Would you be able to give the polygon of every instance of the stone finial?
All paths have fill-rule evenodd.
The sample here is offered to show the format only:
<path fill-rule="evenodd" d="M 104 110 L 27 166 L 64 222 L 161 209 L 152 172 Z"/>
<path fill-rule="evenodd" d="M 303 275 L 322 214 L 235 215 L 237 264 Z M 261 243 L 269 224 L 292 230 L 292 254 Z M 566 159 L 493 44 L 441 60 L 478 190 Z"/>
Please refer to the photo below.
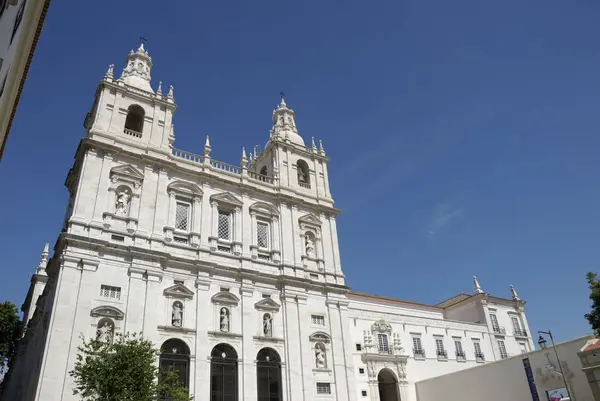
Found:
<path fill-rule="evenodd" d="M 204 147 L 204 156 L 209 158 L 211 150 L 210 140 L 209 142 L 209 137 L 210 136 L 206 135 L 206 139 Z"/>
<path fill-rule="evenodd" d="M 113 80 L 114 76 L 113 77 L 114 69 L 114 64 L 110 64 L 107 71 L 105 75 L 105 79 L 108 80 Z"/>
<path fill-rule="evenodd" d="M 325 155 L 325 151 L 323 145 L 322 140 L 319 140 L 319 152 L 321 155 Z"/>
<path fill-rule="evenodd" d="M 317 148 L 314 137 L 311 137 L 312 145 L 312 149 L 315 153 L 317 150 Z"/>
<path fill-rule="evenodd" d="M 511 283 L 510 287 L 512 298 L 513 300 L 517 301 L 521 300 L 520 299 L 513 285 Z"/>
<path fill-rule="evenodd" d="M 156 94 L 159 96 L 162 96 L 162 81 L 159 81 L 159 83 Z"/>
<path fill-rule="evenodd" d="M 36 274 L 45 275 L 46 275 L 46 269 L 48 261 L 49 249 L 49 243 L 45 243 L 40 259 L 40 261 L 38 265 L 36 270 Z"/>
<path fill-rule="evenodd" d="M 242 147 L 241 165 L 242 168 L 247 168 L 247 164 L 248 160 L 246 154 L 245 147 Z"/>
<path fill-rule="evenodd" d="M 174 89 L 172 84 L 171 86 L 170 84 L 169 89 L 167 96 L 167 99 L 173 102 L 174 100 L 174 95 L 173 93 Z"/>
<path fill-rule="evenodd" d="M 477 279 L 476 276 L 473 276 L 474 293 L 477 294 L 483 294 L 484 292 L 481 288 Z"/>
<path fill-rule="evenodd" d="M 150 71 L 152 67 L 152 61 L 142 42 L 137 51 L 131 51 L 128 55 L 119 81 L 124 84 L 141 89 L 147 92 L 154 93 L 150 85 L 151 81 Z"/>

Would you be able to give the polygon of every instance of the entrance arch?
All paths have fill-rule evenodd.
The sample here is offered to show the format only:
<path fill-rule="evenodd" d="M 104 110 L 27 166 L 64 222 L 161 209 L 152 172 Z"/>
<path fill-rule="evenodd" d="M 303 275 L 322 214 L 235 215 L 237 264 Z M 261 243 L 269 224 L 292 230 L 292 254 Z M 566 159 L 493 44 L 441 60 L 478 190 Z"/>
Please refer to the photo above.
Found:
<path fill-rule="evenodd" d="M 173 338 L 166 341 L 162 344 L 160 351 L 159 365 L 162 372 L 174 372 L 177 376 L 179 385 L 183 387 L 189 388 L 189 376 L 190 350 L 186 343 L 182 340 Z"/>
<path fill-rule="evenodd" d="M 238 401 L 238 357 L 234 348 L 227 344 L 222 343 L 215 346 L 211 353 L 211 366 L 210 397 L 210 401 Z"/>
<path fill-rule="evenodd" d="M 281 360 L 279 354 L 274 350 L 270 348 L 262 348 L 257 355 L 257 387 L 258 401 L 281 401 L 282 399 Z"/>
<path fill-rule="evenodd" d="M 384 368 L 379 372 L 378 377 L 378 386 L 380 401 L 400 401 L 398 386 L 398 381 L 394 373 L 389 368 Z"/>

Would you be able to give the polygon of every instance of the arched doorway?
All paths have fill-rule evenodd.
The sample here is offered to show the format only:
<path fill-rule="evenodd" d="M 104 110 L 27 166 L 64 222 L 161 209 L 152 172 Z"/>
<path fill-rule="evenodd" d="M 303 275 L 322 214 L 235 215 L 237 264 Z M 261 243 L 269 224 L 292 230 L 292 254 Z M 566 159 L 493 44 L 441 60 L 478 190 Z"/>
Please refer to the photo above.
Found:
<path fill-rule="evenodd" d="M 179 339 L 170 339 L 165 341 L 161 347 L 159 362 L 160 370 L 163 372 L 171 371 L 177 374 L 179 383 L 179 385 L 184 387 L 189 388 L 189 373 L 190 351 L 186 343 Z"/>
<path fill-rule="evenodd" d="M 398 382 L 393 372 L 389 369 L 385 368 L 380 371 L 378 375 L 378 387 L 379 391 L 380 401 L 400 401 L 400 398 L 398 394 Z"/>
<path fill-rule="evenodd" d="M 282 401 L 281 360 L 277 352 L 270 348 L 262 348 L 257 355 L 257 385 L 258 401 Z"/>
<path fill-rule="evenodd" d="M 213 349 L 211 353 L 211 370 L 210 393 L 210 401 L 238 401 L 238 357 L 234 348 L 227 344 L 218 344 Z"/>

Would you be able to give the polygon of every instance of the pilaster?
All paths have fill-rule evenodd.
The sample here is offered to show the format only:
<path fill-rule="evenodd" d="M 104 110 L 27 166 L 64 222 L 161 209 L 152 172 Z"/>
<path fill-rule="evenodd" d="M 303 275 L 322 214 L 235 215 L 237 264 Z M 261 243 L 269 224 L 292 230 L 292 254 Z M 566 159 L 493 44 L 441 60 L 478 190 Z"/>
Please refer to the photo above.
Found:
<path fill-rule="evenodd" d="M 159 301 L 162 297 L 160 290 L 160 284 L 162 280 L 162 273 L 146 271 L 145 273 L 146 283 L 144 315 L 142 329 L 145 337 L 159 346 L 157 328 L 159 324 Z"/>
<path fill-rule="evenodd" d="M 291 401 L 307 401 L 312 400 L 312 393 L 309 399 L 306 396 L 306 390 L 304 387 L 304 370 L 303 372 L 301 349 L 297 346 L 301 343 L 300 333 L 298 309 L 296 294 L 288 293 L 284 291 L 282 298 L 284 311 L 284 315 L 286 320 L 285 341 L 287 374 L 288 378 L 288 395 L 287 399 Z"/>
<path fill-rule="evenodd" d="M 241 288 L 242 326 L 242 332 L 244 335 L 242 340 L 243 360 L 241 367 L 243 371 L 243 400 L 249 400 L 256 399 L 257 393 L 257 375 L 256 355 L 253 340 L 256 324 L 253 297 L 254 290 L 252 284 L 248 283 L 243 283 Z"/>
<path fill-rule="evenodd" d="M 108 211 L 108 207 L 109 205 L 107 201 L 108 189 L 110 177 L 110 170 L 112 166 L 113 156 L 109 153 L 105 153 L 102 159 L 102 165 L 100 173 L 98 189 L 94 205 L 93 220 L 98 224 L 102 224 L 102 216 L 103 212 Z"/>
<path fill-rule="evenodd" d="M 195 362 L 195 374 L 193 377 L 195 382 L 194 389 L 194 399 L 201 400 L 205 400 L 210 398 L 210 360 L 209 356 L 211 351 L 207 334 L 209 330 L 208 324 L 210 324 L 210 317 L 212 313 L 212 306 L 209 293 L 210 287 L 210 280 L 208 276 L 199 276 L 196 280 L 196 342 L 195 340 L 196 348 L 194 352 L 196 357 Z"/>

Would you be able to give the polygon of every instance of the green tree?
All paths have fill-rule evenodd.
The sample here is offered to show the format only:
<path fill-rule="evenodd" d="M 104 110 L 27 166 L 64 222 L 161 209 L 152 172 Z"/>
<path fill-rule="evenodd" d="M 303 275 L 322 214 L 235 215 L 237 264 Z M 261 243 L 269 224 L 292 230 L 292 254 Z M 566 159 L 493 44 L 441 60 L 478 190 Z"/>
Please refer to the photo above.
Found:
<path fill-rule="evenodd" d="M 588 272 L 586 276 L 589 287 L 590 293 L 589 297 L 592 302 L 591 310 L 590 313 L 585 314 L 585 317 L 588 321 L 594 331 L 596 336 L 600 336 L 600 279 L 599 281 L 596 273 Z"/>
<path fill-rule="evenodd" d="M 158 352 L 149 340 L 144 339 L 141 335 L 117 335 L 112 345 L 93 340 L 85 342 L 79 347 L 75 367 L 70 373 L 75 382 L 74 394 L 78 394 L 86 400 L 95 401 L 150 401 L 158 399 L 166 399 L 174 401 L 187 401 L 191 400 L 187 393 L 187 389 L 180 386 L 176 372 L 160 372 L 156 366 Z"/>
<path fill-rule="evenodd" d="M 22 323 L 18 315 L 18 310 L 16 306 L 8 301 L 6 301 L 0 305 L 0 373 L 4 373 L 15 353 L 17 342 L 21 334 Z"/>

